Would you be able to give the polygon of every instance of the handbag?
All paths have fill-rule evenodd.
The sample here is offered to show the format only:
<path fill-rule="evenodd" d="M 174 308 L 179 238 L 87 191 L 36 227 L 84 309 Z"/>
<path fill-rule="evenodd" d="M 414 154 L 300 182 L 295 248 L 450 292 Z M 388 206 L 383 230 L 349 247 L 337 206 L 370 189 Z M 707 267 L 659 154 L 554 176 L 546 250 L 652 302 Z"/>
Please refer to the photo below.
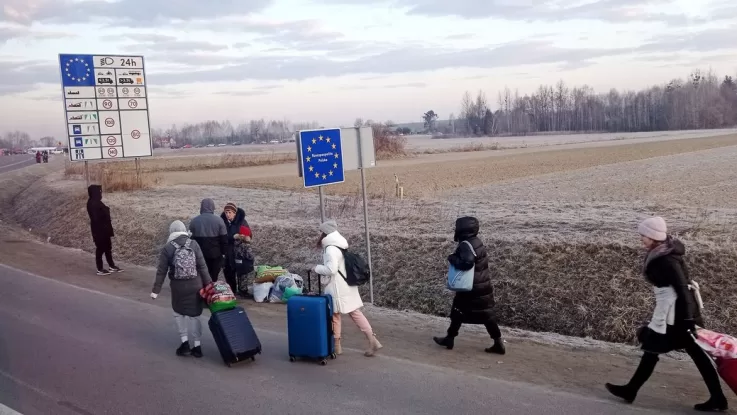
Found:
<path fill-rule="evenodd" d="M 447 275 L 447 288 L 452 291 L 457 292 L 467 292 L 472 291 L 475 271 L 475 264 L 471 269 L 464 271 L 459 270 L 450 263 Z M 461 242 L 467 244 L 475 257 L 477 256 L 475 251 L 472 246 L 468 241 Z"/>

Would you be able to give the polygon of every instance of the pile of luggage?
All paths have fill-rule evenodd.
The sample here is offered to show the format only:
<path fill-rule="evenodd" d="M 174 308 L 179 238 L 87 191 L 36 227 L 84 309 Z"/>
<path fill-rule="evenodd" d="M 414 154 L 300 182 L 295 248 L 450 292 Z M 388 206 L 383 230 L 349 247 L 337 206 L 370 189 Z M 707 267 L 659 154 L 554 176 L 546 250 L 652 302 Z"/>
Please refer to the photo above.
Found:
<path fill-rule="evenodd" d="M 304 287 L 304 282 L 302 277 L 296 274 L 292 274 L 286 269 L 282 267 L 274 267 L 262 265 L 257 267 L 253 288 L 250 290 L 253 294 L 254 301 L 259 302 L 283 303 L 288 301 L 294 295 L 302 294 Z"/>

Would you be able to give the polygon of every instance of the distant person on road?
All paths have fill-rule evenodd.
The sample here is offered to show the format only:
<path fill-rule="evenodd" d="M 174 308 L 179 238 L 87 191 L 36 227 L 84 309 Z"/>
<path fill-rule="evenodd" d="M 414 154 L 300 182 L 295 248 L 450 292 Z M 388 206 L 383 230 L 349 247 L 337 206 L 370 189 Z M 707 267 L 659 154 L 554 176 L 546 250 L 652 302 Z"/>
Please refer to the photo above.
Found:
<path fill-rule="evenodd" d="M 190 221 L 189 229 L 192 235 L 192 239 L 196 241 L 201 248 L 212 281 L 217 281 L 222 268 L 228 242 L 226 226 L 222 219 L 215 214 L 215 203 L 212 199 L 206 198 L 201 201 L 200 215 L 197 216 Z"/>
<path fill-rule="evenodd" d="M 37 151 L 36 156 L 35 154 L 36 161 L 37 163 L 41 163 L 42 156 L 40 151 Z"/>
<path fill-rule="evenodd" d="M 251 235 L 245 212 L 242 208 L 237 207 L 234 203 L 228 202 L 225 207 L 221 217 L 226 227 L 227 233 L 227 243 L 225 256 L 224 273 L 226 281 L 230 286 L 234 293 L 239 293 L 239 281 L 244 278 L 249 272 L 253 270 L 253 260 L 249 262 L 247 258 L 240 258 L 236 253 L 236 244 L 242 243 L 241 239 L 248 234 L 249 244 Z M 247 293 L 240 293 L 243 295 Z"/>
<path fill-rule="evenodd" d="M 122 272 L 123 270 L 116 266 L 112 257 L 112 240 L 114 234 L 109 207 L 102 202 L 102 187 L 99 185 L 90 185 L 88 188 L 88 195 L 87 210 L 90 220 L 91 232 L 96 249 L 95 256 L 97 271 L 97 275 L 103 276 L 112 274 L 110 272 Z M 104 255 L 110 270 L 104 268 L 102 259 Z"/>
<path fill-rule="evenodd" d="M 156 300 L 167 275 L 170 279 L 171 301 L 175 320 L 180 336 L 181 343 L 176 351 L 176 355 L 181 356 L 191 355 L 200 359 L 203 355 L 201 347 L 202 327 L 199 317 L 203 310 L 203 301 L 199 293 L 200 289 L 212 282 L 209 273 L 202 251 L 197 242 L 191 239 L 183 222 L 177 220 L 172 223 L 169 228 L 170 235 L 161 251 L 151 298 Z M 190 333 L 192 337 L 192 347 L 190 347 Z"/>
<path fill-rule="evenodd" d="M 647 252 L 643 267 L 643 274 L 646 281 L 653 285 L 656 303 L 651 322 L 638 330 L 638 339 L 644 352 L 639 365 L 630 381 L 625 385 L 615 385 L 607 383 L 606 387 L 610 393 L 630 403 L 634 402 L 640 389 L 652 374 L 659 359 L 659 355 L 676 350 L 685 349 L 697 367 L 711 395 L 709 400 L 704 403 L 695 405 L 695 410 L 705 412 L 727 411 L 728 402 L 721 388 L 719 376 L 710 358 L 696 343 L 692 336 L 696 325 L 703 327 L 703 321 L 683 257 L 685 253 L 685 245 L 668 234 L 665 220 L 660 217 L 652 217 L 641 222 L 637 228 Z"/>
<path fill-rule="evenodd" d="M 382 347 L 375 335 L 369 322 L 360 309 L 363 305 L 358 288 L 354 286 L 349 286 L 344 277 L 347 273 L 344 256 L 342 250 L 346 250 L 349 246 L 347 241 L 338 231 L 337 223 L 333 220 L 329 220 L 320 225 L 321 235 L 317 245 L 323 249 L 323 264 L 315 266 L 313 270 L 318 276 L 321 284 L 325 286 L 324 292 L 331 295 L 333 300 L 333 329 L 335 340 L 335 354 L 342 355 L 342 315 L 347 313 L 366 337 L 368 342 L 368 347 L 364 354 L 368 357 L 374 356 Z"/>
<path fill-rule="evenodd" d="M 491 347 L 485 349 L 486 352 L 504 355 L 506 352 L 500 329 L 494 318 L 493 308 L 495 303 L 489 267 L 487 250 L 478 235 L 480 228 L 479 221 L 473 217 L 461 217 L 456 220 L 454 240 L 458 245 L 454 253 L 447 258 L 448 262 L 461 271 L 466 271 L 474 268 L 474 276 L 472 292 L 456 292 L 452 305 L 450 316 L 451 321 L 445 337 L 433 337 L 434 342 L 451 350 L 454 346 L 454 340 L 458 335 L 462 324 L 483 324 L 494 343 Z"/>
<path fill-rule="evenodd" d="M 43 161 L 44 163 L 48 163 L 49 155 L 50 154 L 46 151 L 44 151 L 42 155 Z"/>

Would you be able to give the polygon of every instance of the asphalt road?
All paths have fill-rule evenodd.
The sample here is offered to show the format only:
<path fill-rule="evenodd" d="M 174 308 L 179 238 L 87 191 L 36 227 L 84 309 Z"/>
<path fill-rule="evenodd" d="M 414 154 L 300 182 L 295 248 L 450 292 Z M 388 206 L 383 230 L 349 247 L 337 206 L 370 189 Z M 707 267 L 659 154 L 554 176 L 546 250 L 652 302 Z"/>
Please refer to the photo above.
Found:
<path fill-rule="evenodd" d="M 265 351 L 253 362 L 227 369 L 220 359 L 203 317 L 205 359 L 175 357 L 174 353 L 178 340 L 170 308 L 113 296 L 0 266 L 0 408 L 3 404 L 23 414 L 77 415 L 82 414 L 199 414 L 207 413 L 292 414 L 476 414 L 610 414 L 659 413 L 614 402 L 551 391 L 531 385 L 501 381 L 385 356 L 365 358 L 356 350 L 346 350 L 343 356 L 323 367 L 310 362 L 288 362 L 285 333 L 258 330 Z"/>
<path fill-rule="evenodd" d="M 31 165 L 35 162 L 35 158 L 33 155 L 23 154 L 25 155 L 0 156 L 0 173 L 3 173 L 22 168 Z"/>

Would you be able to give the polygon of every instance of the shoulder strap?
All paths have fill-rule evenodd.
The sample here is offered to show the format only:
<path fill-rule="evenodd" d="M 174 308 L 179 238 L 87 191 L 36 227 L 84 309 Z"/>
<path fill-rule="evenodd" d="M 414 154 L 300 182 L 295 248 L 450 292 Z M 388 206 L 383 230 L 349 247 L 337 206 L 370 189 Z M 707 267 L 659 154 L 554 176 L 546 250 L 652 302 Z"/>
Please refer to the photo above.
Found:
<path fill-rule="evenodd" d="M 170 243 L 177 249 L 181 248 L 182 247 L 175 242 L 176 241 L 171 241 Z"/>
<path fill-rule="evenodd" d="M 471 250 L 472 254 L 473 252 L 474 257 L 477 257 L 477 255 L 472 245 L 469 241 L 465 240 L 461 243 L 464 243 L 468 245 Z"/>
<path fill-rule="evenodd" d="M 190 249 L 191 239 L 187 239 L 184 245 L 185 248 Z"/>

